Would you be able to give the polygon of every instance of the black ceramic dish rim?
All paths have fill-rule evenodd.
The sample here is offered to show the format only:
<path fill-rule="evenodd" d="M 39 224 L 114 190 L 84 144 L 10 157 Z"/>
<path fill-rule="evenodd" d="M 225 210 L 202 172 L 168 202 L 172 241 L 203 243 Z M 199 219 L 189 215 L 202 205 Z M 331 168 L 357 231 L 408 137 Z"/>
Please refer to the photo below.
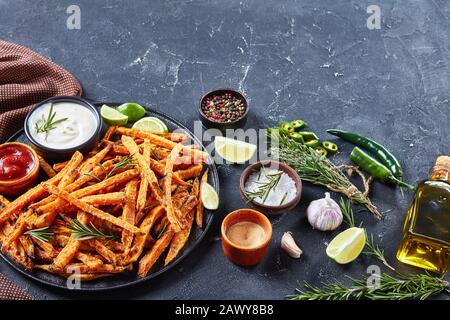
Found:
<path fill-rule="evenodd" d="M 231 126 L 237 124 L 241 121 L 247 117 L 249 111 L 249 107 L 247 99 L 243 93 L 237 90 L 236 90 L 229 88 L 219 88 L 206 92 L 208 93 L 204 94 L 200 100 L 200 105 L 198 110 L 200 115 L 202 118 L 204 120 L 212 125 L 220 127 L 221 126 Z M 223 91 L 228 91 L 233 95 L 238 98 L 242 99 L 245 105 L 246 109 L 243 115 L 237 119 L 230 122 L 221 122 L 215 121 L 209 118 L 203 113 L 202 108 L 203 101 L 209 96 L 216 94 Z"/>
<path fill-rule="evenodd" d="M 29 141 L 39 149 L 39 150 L 59 155 L 65 155 L 63 154 L 73 153 L 78 150 L 82 149 L 97 141 L 103 126 L 103 122 L 99 112 L 93 104 L 86 100 L 80 97 L 74 96 L 56 96 L 47 99 L 35 105 L 28 113 L 25 119 L 24 124 L 24 130 L 27 137 Z M 61 102 L 73 102 L 83 106 L 91 111 L 96 119 L 97 123 L 97 128 L 92 137 L 87 140 L 81 144 L 77 146 L 71 148 L 61 149 L 56 149 L 45 146 L 35 140 L 32 136 L 29 129 L 28 122 L 33 112 L 40 107 L 45 104 L 50 102 L 56 103 Z"/>
<path fill-rule="evenodd" d="M 150 274 L 143 278 L 134 278 L 125 283 L 115 285 L 108 287 L 83 287 L 73 290 L 61 285 L 47 281 L 35 274 L 26 270 L 20 265 L 8 257 L 7 254 L 0 254 L 1 258 L 14 269 L 28 278 L 50 287 L 79 292 L 103 292 L 121 289 L 127 287 L 138 285 L 151 280 L 171 270 L 179 263 L 189 256 L 190 253 L 196 249 L 206 236 L 211 228 L 215 217 L 214 212 L 210 212 L 209 217 L 199 237 L 184 251 L 168 265 L 155 272 Z M 204 150 L 205 148 L 201 142 L 189 129 L 177 120 L 170 116 L 160 111 L 150 109 L 144 106 L 148 112 L 151 112 L 159 116 L 167 118 L 190 135 L 193 140 L 201 145 Z M 220 194 L 220 187 L 217 169 L 210 170 L 211 175 L 210 178 L 218 195 Z M 96 107 L 99 107 L 104 104 L 117 106 L 121 103 L 113 102 L 95 102 L 90 103 Z M 24 129 L 20 129 L 6 141 L 11 142 L 16 141 L 17 137 L 23 133 Z M 210 155 L 208 154 L 206 165 L 210 166 L 216 166 Z M 95 281 L 103 281 L 109 278 L 102 278 L 102 279 L 91 281 L 91 283 L 95 283 Z M 55 277 L 61 277 L 57 275 L 50 274 Z M 46 271 L 38 271 L 44 273 Z"/>

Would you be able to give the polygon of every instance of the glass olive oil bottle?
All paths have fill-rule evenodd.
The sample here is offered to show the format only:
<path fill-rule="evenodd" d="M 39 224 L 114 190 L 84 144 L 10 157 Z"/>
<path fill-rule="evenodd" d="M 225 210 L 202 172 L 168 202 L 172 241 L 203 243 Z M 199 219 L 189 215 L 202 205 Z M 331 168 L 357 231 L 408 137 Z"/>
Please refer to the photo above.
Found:
<path fill-rule="evenodd" d="M 397 252 L 397 259 L 402 262 L 408 264 L 439 273 L 444 273 L 448 270 L 450 263 L 450 157 L 446 156 L 439 156 L 436 161 L 429 179 L 420 183 L 418 187 L 413 201 L 407 213 L 404 225 L 403 233 L 403 237 Z"/>

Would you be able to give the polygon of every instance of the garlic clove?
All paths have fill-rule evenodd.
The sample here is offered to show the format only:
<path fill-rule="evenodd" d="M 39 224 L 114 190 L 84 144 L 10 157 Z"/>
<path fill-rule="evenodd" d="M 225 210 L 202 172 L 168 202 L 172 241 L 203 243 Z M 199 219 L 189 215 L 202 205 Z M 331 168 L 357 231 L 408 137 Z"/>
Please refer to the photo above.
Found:
<path fill-rule="evenodd" d="M 295 258 L 300 258 L 303 252 L 298 246 L 295 241 L 290 231 L 284 233 L 281 239 L 281 247 L 290 257 Z"/>

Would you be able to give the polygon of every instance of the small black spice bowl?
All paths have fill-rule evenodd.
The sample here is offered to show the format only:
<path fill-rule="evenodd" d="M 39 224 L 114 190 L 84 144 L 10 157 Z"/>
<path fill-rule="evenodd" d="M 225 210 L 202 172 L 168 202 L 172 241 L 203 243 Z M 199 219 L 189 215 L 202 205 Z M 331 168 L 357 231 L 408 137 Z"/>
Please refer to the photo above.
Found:
<path fill-rule="evenodd" d="M 86 154 L 94 148 L 99 141 L 103 124 L 101 116 L 95 106 L 83 98 L 71 96 L 58 96 L 56 97 L 52 97 L 41 102 L 35 105 L 27 115 L 24 124 L 24 128 L 26 136 L 33 146 L 37 153 L 50 160 L 54 160 L 61 161 L 69 159 L 76 151 Z M 30 131 L 30 127 L 28 123 L 34 111 L 40 107 L 51 102 L 51 103 L 70 102 L 75 103 L 88 109 L 91 111 L 96 121 L 97 125 L 93 135 L 87 140 L 81 144 L 72 148 L 58 149 L 45 146 L 34 139 Z"/>
<path fill-rule="evenodd" d="M 234 129 L 239 128 L 244 126 L 247 120 L 249 109 L 247 101 L 244 95 L 238 91 L 226 88 L 223 88 L 210 91 L 203 96 L 200 101 L 199 112 L 201 120 L 204 126 L 208 128 L 217 128 L 223 131 L 227 129 Z M 238 118 L 229 122 L 225 122 L 214 120 L 210 118 L 203 112 L 202 107 L 207 99 L 211 99 L 215 96 L 223 96 L 226 94 L 230 94 L 231 96 L 241 100 L 243 105 L 245 109 L 243 114 Z"/>

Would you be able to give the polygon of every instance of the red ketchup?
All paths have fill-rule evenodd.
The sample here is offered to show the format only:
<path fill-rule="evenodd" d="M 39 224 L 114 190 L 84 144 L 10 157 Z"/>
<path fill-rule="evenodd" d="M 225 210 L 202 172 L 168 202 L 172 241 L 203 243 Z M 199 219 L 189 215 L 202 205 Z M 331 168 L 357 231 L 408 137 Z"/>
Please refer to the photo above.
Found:
<path fill-rule="evenodd" d="M 0 148 L 0 181 L 9 181 L 16 180 L 20 179 L 24 177 L 32 171 L 35 165 L 35 161 L 31 152 L 26 148 L 22 146 L 16 145 L 11 146 L 7 146 Z"/>

